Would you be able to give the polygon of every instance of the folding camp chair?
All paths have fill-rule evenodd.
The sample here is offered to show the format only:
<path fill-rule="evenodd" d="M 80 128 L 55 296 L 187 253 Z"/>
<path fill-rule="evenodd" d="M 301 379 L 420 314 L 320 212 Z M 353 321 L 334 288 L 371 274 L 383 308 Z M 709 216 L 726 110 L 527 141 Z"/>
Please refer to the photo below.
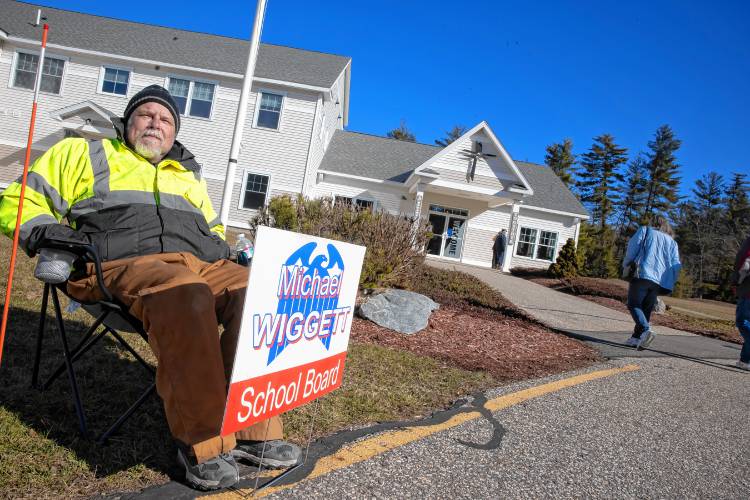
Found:
<path fill-rule="evenodd" d="M 148 337 L 140 321 L 128 313 L 127 308 L 116 301 L 104 284 L 101 267 L 101 263 L 95 248 L 89 245 L 56 244 L 48 247 L 70 251 L 77 255 L 80 260 L 92 262 L 95 268 L 98 285 L 105 299 L 94 303 L 81 303 L 82 308 L 95 318 L 94 323 L 90 326 L 77 345 L 70 350 L 60 304 L 59 293 L 67 296 L 66 283 L 58 284 L 45 283 L 43 293 L 32 378 L 32 386 L 45 391 L 63 372 L 67 371 L 79 424 L 81 435 L 88 436 L 86 419 L 75 374 L 74 363 L 105 336 L 109 334 L 141 364 L 154 378 L 155 372 L 154 368 L 148 364 L 118 332 L 138 333 L 147 342 Z M 40 365 L 48 302 L 51 295 L 63 352 L 63 360 L 49 378 L 42 384 L 38 383 Z M 107 430 L 98 437 L 97 442 L 104 443 L 145 401 L 155 391 L 154 381 L 140 396 Z"/>

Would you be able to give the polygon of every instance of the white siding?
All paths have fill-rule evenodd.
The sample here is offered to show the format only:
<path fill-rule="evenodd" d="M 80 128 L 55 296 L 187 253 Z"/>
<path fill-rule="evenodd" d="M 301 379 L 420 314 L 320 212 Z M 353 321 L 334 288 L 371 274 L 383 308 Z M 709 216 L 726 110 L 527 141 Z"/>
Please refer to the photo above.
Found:
<path fill-rule="evenodd" d="M 340 178 L 336 178 L 330 175 L 326 175 L 325 181 L 315 185 L 311 192 L 313 197 L 329 197 L 335 195 L 339 195 L 354 198 L 359 198 L 376 201 L 377 207 L 386 211 L 392 214 L 400 214 L 403 212 L 402 203 L 403 189 L 396 186 L 392 187 L 385 185 L 350 179 Z"/>
<path fill-rule="evenodd" d="M 342 73 L 332 87 L 330 99 L 328 95 L 318 100 L 316 125 L 313 131 L 310 146 L 308 173 L 305 183 L 305 194 L 313 193 L 316 175 L 324 155 L 335 131 L 343 129 L 343 110 L 345 73 Z"/>
<path fill-rule="evenodd" d="M 125 64 L 121 62 L 83 56 L 71 51 L 49 50 L 48 55 L 67 58 L 61 95 L 40 94 L 33 147 L 42 152 L 64 137 L 60 122 L 51 117 L 54 111 L 89 100 L 118 115 L 122 113 L 129 98 L 146 86 L 153 84 L 165 85 L 167 76 L 198 79 L 216 83 L 212 118 L 206 119 L 182 116 L 178 140 L 194 153 L 207 178 L 224 179 L 242 82 L 236 79 L 217 80 L 214 75 L 206 76 L 197 71 L 177 73 L 157 70 L 152 66 Z M 241 183 L 244 170 L 271 175 L 272 190 L 301 192 L 313 125 L 318 94 L 294 89 L 255 84 L 250 96 L 235 184 Z M 3 180 L 16 178 L 21 172 L 17 151 L 10 147 L 18 148 L 25 144 L 33 96 L 32 91 L 10 87 L 14 54 L 19 47 L 6 43 L 0 55 L 0 144 L 5 146 L 0 157 Z M 273 131 L 255 128 L 253 122 L 257 92 L 261 89 L 285 93 L 280 129 Z M 130 67 L 132 71 L 127 97 L 98 93 L 100 68 L 104 64 Z M 220 209 L 222 188 L 214 185 L 211 189 L 211 195 L 217 214 Z M 238 213 L 239 220 L 245 221 L 247 216 Z"/>
<path fill-rule="evenodd" d="M 527 227 L 547 231 L 552 231 L 558 233 L 557 244 L 557 248 L 555 254 L 555 260 L 560 250 L 569 238 L 575 238 L 575 229 L 576 223 L 575 218 L 567 216 L 560 215 L 528 209 L 522 207 L 519 215 L 518 228 L 519 233 L 521 227 Z M 515 249 L 518 243 L 518 234 L 516 234 L 514 239 L 515 241 L 511 263 L 511 267 L 521 267 L 542 268 L 546 269 L 551 263 L 546 261 L 516 256 Z"/>

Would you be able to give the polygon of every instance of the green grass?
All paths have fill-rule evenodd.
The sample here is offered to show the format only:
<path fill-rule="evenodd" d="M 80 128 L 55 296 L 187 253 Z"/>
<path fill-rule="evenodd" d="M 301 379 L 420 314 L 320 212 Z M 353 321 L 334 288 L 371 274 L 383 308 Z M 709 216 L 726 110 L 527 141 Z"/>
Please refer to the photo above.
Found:
<path fill-rule="evenodd" d="M 134 490 L 181 477 L 174 461 L 175 450 L 165 421 L 159 398 L 154 396 L 144 404 L 106 446 L 98 446 L 93 441 L 80 437 L 67 379 L 63 375 L 45 393 L 29 387 L 42 287 L 33 277 L 34 261 L 21 254 L 16 267 L 9 323 L 0 374 L 0 497 L 65 498 Z M 430 358 L 378 346 L 352 343 L 350 347 L 342 387 L 319 400 L 320 408 L 315 420 L 314 436 L 319 437 L 341 430 L 363 427 L 374 422 L 411 418 L 444 408 L 457 397 L 498 385 L 488 374 L 457 369 Z M 152 379 L 132 358 L 107 340 L 104 349 L 98 348 L 84 356 L 75 367 L 89 424 L 95 432 L 101 432 L 139 395 Z M 300 441 L 309 431 L 311 404 L 284 414 L 287 436 Z M 52 317 L 48 316 L 42 374 L 49 373 L 60 359 L 61 350 Z M 92 321 L 82 309 L 65 316 L 73 344 Z M 4 301 L 10 241 L 0 237 L 0 263 L 3 279 L 0 300 Z M 130 335 L 139 352 L 153 362 L 148 345 Z"/>

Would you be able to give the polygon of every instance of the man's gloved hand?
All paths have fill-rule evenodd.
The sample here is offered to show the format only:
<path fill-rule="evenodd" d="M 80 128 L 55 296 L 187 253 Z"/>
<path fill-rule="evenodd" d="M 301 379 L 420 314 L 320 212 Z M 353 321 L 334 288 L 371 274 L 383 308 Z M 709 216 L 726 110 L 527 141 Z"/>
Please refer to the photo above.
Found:
<path fill-rule="evenodd" d="M 26 250 L 29 256 L 34 256 L 40 248 L 47 246 L 54 246 L 55 244 L 74 245 L 86 245 L 90 244 L 90 240 L 86 234 L 79 232 L 66 225 L 60 224 L 47 224 L 34 227 L 26 243 Z"/>

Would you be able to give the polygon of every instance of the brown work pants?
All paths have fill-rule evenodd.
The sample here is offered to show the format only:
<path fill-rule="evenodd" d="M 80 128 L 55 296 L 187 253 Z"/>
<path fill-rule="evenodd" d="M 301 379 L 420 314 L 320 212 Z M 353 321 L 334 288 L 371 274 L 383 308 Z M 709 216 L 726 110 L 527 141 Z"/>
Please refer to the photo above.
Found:
<path fill-rule="evenodd" d="M 274 417 L 232 435 L 221 437 L 220 432 L 227 391 L 238 338 L 249 270 L 226 259 L 209 264 L 187 252 L 150 255 L 102 263 L 104 283 L 116 299 L 128 307 L 131 314 L 142 321 L 157 361 L 156 388 L 163 401 L 167 420 L 173 437 L 191 448 L 199 463 L 231 450 L 236 446 L 235 438 L 246 440 L 281 439 L 283 430 L 280 417 Z M 68 293 L 83 302 L 102 299 L 93 270 L 93 265 L 89 264 L 89 276 L 68 282 Z M 218 334 L 218 323 L 224 326 L 223 335 Z"/>

